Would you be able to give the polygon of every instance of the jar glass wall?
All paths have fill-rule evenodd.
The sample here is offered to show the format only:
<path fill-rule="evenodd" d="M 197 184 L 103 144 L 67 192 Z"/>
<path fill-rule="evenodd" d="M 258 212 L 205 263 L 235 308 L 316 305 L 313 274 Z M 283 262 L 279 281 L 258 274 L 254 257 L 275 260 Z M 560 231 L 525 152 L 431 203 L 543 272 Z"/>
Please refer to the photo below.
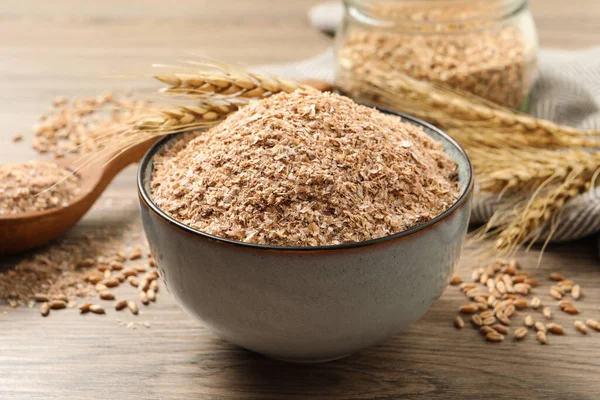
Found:
<path fill-rule="evenodd" d="M 536 73 L 537 38 L 532 17 L 526 0 L 345 0 L 345 16 L 336 38 L 336 85 L 348 95 L 360 101 L 364 101 L 359 82 L 373 76 L 385 79 L 393 79 L 394 75 L 402 74 L 472 93 L 498 104 L 511 108 L 521 108 L 533 85 Z"/>

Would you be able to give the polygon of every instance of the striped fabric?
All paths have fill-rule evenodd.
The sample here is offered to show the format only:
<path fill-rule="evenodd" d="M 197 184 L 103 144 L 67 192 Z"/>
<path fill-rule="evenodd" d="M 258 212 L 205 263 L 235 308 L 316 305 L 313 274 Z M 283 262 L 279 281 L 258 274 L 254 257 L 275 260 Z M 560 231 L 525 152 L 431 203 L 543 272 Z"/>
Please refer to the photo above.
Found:
<path fill-rule="evenodd" d="M 539 75 L 532 93 L 528 111 L 537 117 L 580 128 L 600 130 L 600 48 L 574 52 L 544 50 L 539 53 Z M 560 218 L 558 228 L 552 237 L 552 241 L 556 242 L 572 240 L 600 232 L 600 187 L 594 192 L 583 194 L 569 203 Z M 312 78 L 333 81 L 334 62 L 333 51 L 329 50 L 319 56 L 299 62 L 264 66 L 260 70 L 270 72 L 293 79 Z M 478 192 L 475 197 L 471 221 L 477 224 L 485 223 L 499 205 L 496 196 Z M 547 237 L 549 227 L 545 227 L 541 240 Z"/>

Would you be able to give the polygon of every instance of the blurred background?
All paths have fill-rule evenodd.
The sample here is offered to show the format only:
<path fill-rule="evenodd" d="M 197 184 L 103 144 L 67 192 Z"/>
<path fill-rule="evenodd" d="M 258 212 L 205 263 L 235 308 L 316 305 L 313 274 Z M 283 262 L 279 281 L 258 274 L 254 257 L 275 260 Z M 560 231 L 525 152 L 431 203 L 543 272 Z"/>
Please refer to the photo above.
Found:
<path fill-rule="evenodd" d="M 24 134 L 26 142 L 37 117 L 57 95 L 94 95 L 109 89 L 121 89 L 132 86 L 131 79 L 109 79 L 108 76 L 146 73 L 152 63 L 167 63 L 193 54 L 225 61 L 233 61 L 253 65 L 299 60 L 316 55 L 331 46 L 331 40 L 309 24 L 308 15 L 310 8 L 322 2 L 315 0 L 221 0 L 216 2 L 207 0 L 132 0 L 128 1 L 114 0 L 95 1 L 61 0 L 49 1 L 24 0 L 0 2 L 0 86 L 3 90 L 0 111 L 4 131 L 0 136 L 0 148 L 7 148 L 12 136 L 17 133 Z M 583 48 L 600 44 L 597 35 L 600 17 L 600 3 L 596 0 L 532 0 L 531 7 L 537 26 L 541 46 L 568 49 Z M 22 152 L 0 151 L 1 162 L 20 161 L 27 155 Z M 140 86 L 157 87 L 152 81 L 140 80 L 132 83 Z"/>

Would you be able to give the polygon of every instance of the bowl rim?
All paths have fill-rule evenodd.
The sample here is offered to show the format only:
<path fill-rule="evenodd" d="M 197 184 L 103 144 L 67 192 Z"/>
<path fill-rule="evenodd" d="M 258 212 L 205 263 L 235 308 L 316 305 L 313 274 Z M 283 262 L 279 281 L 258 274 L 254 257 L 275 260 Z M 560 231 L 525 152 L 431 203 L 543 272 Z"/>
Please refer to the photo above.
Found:
<path fill-rule="evenodd" d="M 415 124 L 432 130 L 456 149 L 466 162 L 467 181 L 463 192 L 459 198 L 446 210 L 432 219 L 415 226 L 407 230 L 365 241 L 330 245 L 312 246 L 282 246 L 251 243 L 234 240 L 213 235 L 188 226 L 174 219 L 156 205 L 151 198 L 144 185 L 147 171 L 153 158 L 165 145 L 183 132 L 173 135 L 166 135 L 155 143 L 144 155 L 139 165 L 137 175 L 137 186 L 139 198 L 144 205 L 149 208 L 166 222 L 188 233 L 207 239 L 248 249 L 269 250 L 300 252 L 345 250 L 379 244 L 413 235 L 425 230 L 447 218 L 465 203 L 470 197 L 473 187 L 474 174 L 472 164 L 465 150 L 455 140 L 442 130 L 431 124 L 406 114 L 377 107 L 373 107 L 382 112 L 394 115 Z"/>

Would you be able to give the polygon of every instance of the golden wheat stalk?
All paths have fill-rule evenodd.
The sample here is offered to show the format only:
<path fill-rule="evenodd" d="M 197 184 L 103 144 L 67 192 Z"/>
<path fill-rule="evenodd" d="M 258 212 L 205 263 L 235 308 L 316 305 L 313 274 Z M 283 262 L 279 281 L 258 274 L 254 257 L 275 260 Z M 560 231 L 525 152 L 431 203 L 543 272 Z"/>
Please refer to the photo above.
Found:
<path fill-rule="evenodd" d="M 595 180 L 598 170 L 598 165 L 595 170 L 583 167 L 574 169 L 560 184 L 549 188 L 540 187 L 528 200 L 522 201 L 511 209 L 507 207 L 499 211 L 488 223 L 485 228 L 483 237 L 495 236 L 494 249 L 509 254 L 513 254 L 526 244 L 533 244 L 539 240 L 545 227 L 554 221 L 554 225 L 558 221 L 560 214 L 568 202 L 591 188 L 595 187 Z M 549 241 L 554 230 L 552 226 L 546 241 Z"/>
<path fill-rule="evenodd" d="M 341 89 L 361 101 L 406 112 L 431 122 L 443 128 L 503 129 L 505 132 L 534 134 L 559 137 L 564 136 L 600 136 L 600 132 L 579 130 L 571 127 L 560 125 L 507 109 L 470 94 L 444 88 L 432 83 L 415 79 L 405 74 L 396 73 L 391 78 L 388 73 L 373 71 L 371 75 L 365 77 L 351 74 L 347 74 L 340 77 L 337 82 Z"/>
<path fill-rule="evenodd" d="M 188 62 L 193 64 L 193 71 L 185 73 L 174 73 L 153 76 L 158 80 L 169 86 L 160 91 L 168 94 L 185 95 L 209 104 L 215 101 L 225 100 L 232 103 L 244 104 L 253 99 L 263 98 L 281 92 L 290 93 L 299 89 L 310 91 L 316 90 L 311 86 L 273 75 L 261 75 L 223 64 L 214 64 L 203 62 L 194 63 Z"/>
<path fill-rule="evenodd" d="M 534 151 L 537 149 L 531 149 L 507 151 L 494 149 L 473 149 L 469 154 L 474 167 L 478 172 L 477 182 L 481 191 L 502 194 L 515 190 L 526 191 L 533 191 L 546 182 L 564 181 L 574 171 L 581 168 L 590 172 L 600 167 L 600 152 L 593 152 L 578 150 L 560 152 L 546 151 Z"/>

